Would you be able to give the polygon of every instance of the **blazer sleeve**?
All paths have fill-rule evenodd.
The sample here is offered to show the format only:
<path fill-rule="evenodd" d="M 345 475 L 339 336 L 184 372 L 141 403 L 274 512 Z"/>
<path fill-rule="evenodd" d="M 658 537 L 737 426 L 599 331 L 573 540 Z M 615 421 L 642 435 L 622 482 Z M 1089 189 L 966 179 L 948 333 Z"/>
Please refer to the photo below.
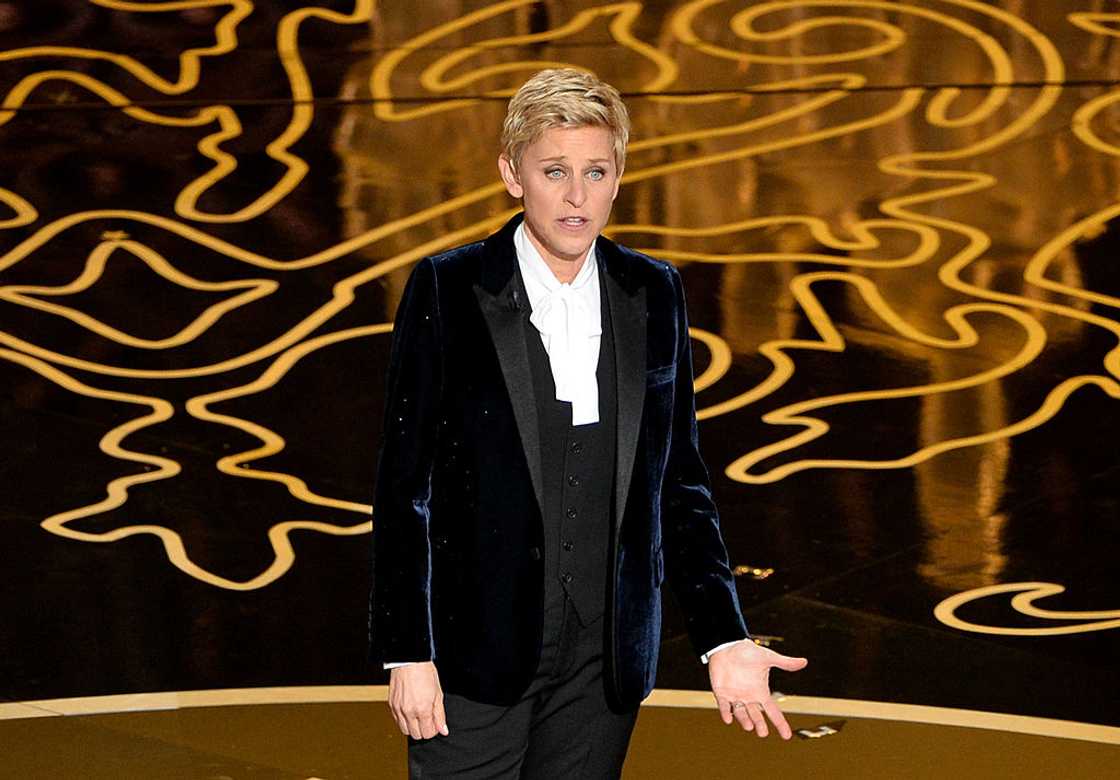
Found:
<path fill-rule="evenodd" d="M 677 365 L 669 449 L 662 495 L 662 527 L 666 577 L 684 613 L 691 642 L 698 656 L 724 643 L 749 637 L 741 612 L 727 551 L 720 532 L 718 511 L 713 499 L 708 472 L 700 454 L 695 406 L 693 364 L 684 291 L 678 270 L 670 268 L 677 313 Z"/>
<path fill-rule="evenodd" d="M 430 598 L 431 568 L 429 532 L 432 477 L 443 383 L 442 332 L 436 270 L 429 257 L 413 268 L 395 317 L 387 381 L 384 422 L 373 502 L 373 564 L 369 627 L 372 657 L 383 662 L 425 661 L 434 659 Z"/>

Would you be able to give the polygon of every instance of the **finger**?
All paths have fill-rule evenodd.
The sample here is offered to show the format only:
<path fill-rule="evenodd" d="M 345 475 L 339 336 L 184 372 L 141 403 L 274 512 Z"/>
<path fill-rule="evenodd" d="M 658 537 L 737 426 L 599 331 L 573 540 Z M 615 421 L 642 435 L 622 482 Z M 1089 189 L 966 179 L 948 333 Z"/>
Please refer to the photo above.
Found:
<path fill-rule="evenodd" d="M 746 731 L 754 731 L 754 725 L 747 711 L 747 707 L 739 707 L 733 709 L 734 716 L 741 726 Z"/>
<path fill-rule="evenodd" d="M 418 740 L 423 738 L 422 731 L 419 720 L 411 716 L 407 721 L 408 725 L 408 731 L 409 735 Z"/>
<path fill-rule="evenodd" d="M 781 710 L 771 697 L 763 702 L 763 708 L 766 714 L 777 730 L 783 740 L 787 740 L 791 738 L 792 734 L 792 730 Z"/>
<path fill-rule="evenodd" d="M 747 702 L 746 710 L 755 728 L 757 736 L 761 738 L 768 736 L 769 731 L 760 705 L 756 702 Z"/>
<path fill-rule="evenodd" d="M 403 735 L 408 735 L 407 721 L 400 709 L 397 702 L 393 701 L 391 697 L 388 704 L 392 718 L 400 730 Z"/>
<path fill-rule="evenodd" d="M 420 724 L 421 734 L 424 739 L 431 739 L 438 733 L 439 733 L 434 721 L 434 717 L 430 715 L 420 720 Z"/>
<path fill-rule="evenodd" d="M 776 657 L 773 662 L 775 666 L 786 671 L 798 671 L 806 667 L 808 663 L 808 659 L 803 657 L 791 657 L 778 654 L 775 654 Z"/>
<path fill-rule="evenodd" d="M 731 707 L 731 702 L 727 699 L 717 696 L 716 698 L 721 720 L 727 725 L 733 724 L 734 719 Z"/>
<path fill-rule="evenodd" d="M 442 696 L 436 698 L 434 709 L 434 718 L 436 727 L 440 734 L 444 736 L 449 736 L 449 731 Z"/>

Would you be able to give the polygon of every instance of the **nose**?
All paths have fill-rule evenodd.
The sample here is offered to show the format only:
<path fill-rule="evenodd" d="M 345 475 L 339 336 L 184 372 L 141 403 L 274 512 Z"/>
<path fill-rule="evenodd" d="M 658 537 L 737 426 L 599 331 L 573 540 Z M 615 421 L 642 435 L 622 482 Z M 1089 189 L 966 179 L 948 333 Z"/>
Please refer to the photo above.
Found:
<path fill-rule="evenodd" d="M 581 177 L 577 176 L 571 178 L 565 193 L 565 201 L 574 207 L 578 207 L 582 206 L 586 199 L 586 183 Z"/>

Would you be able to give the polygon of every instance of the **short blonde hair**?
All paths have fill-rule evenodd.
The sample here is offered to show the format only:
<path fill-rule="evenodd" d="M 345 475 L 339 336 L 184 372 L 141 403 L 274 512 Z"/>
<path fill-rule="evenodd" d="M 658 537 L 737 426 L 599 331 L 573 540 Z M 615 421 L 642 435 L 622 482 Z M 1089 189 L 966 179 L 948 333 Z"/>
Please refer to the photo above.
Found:
<path fill-rule="evenodd" d="M 502 152 L 516 168 L 526 147 L 538 139 L 546 130 L 557 127 L 601 126 L 609 130 L 613 139 L 614 162 L 619 173 L 623 171 L 630 128 L 628 112 L 617 89 L 587 72 L 572 67 L 540 70 L 519 88 L 509 102 L 501 137 Z"/>

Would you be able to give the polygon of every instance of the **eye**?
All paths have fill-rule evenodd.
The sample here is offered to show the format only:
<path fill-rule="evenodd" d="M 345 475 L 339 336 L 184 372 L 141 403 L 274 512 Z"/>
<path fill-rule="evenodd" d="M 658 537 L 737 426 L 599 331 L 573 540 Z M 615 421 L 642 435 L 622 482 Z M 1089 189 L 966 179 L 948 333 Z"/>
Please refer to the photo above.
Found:
<path fill-rule="evenodd" d="M 546 177 L 552 179 L 558 179 L 563 177 L 564 173 L 563 169 L 559 168 L 549 168 L 545 172 Z"/>
<path fill-rule="evenodd" d="M 594 181 L 599 181 L 605 177 L 605 171 L 599 168 L 591 169 L 588 174 L 590 178 Z"/>

